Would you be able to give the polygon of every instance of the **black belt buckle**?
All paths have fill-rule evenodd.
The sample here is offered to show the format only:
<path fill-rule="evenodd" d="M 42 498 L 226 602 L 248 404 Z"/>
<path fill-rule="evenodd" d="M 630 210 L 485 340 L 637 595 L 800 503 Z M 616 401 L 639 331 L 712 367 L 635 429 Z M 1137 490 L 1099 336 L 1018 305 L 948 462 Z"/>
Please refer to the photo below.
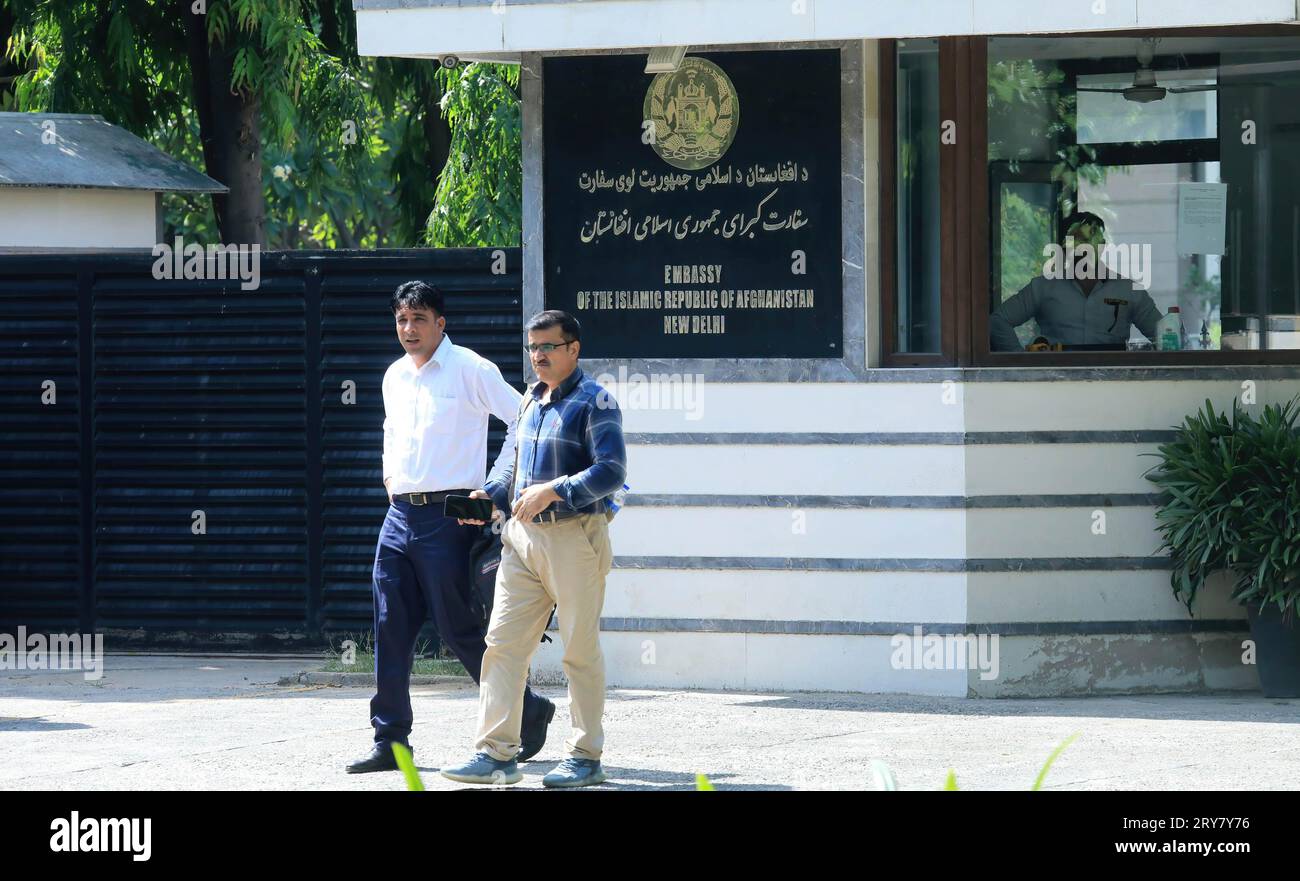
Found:
<path fill-rule="evenodd" d="M 394 499 L 403 500 L 414 506 L 426 506 L 441 503 L 448 495 L 468 495 L 474 491 L 470 489 L 461 490 L 429 491 L 421 491 L 394 495 Z"/>

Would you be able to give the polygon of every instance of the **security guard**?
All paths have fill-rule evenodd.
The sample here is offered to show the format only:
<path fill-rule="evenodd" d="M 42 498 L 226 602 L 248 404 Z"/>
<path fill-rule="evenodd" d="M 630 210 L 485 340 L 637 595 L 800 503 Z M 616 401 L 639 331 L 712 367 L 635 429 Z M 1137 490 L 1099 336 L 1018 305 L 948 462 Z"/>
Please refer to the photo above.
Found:
<path fill-rule="evenodd" d="M 1035 351 L 1061 344 L 1067 347 L 1083 345 L 1123 345 L 1129 339 L 1131 326 L 1135 325 L 1148 339 L 1155 340 L 1157 322 L 1163 316 L 1147 292 L 1135 286 L 1132 280 L 1120 277 L 1100 262 L 1099 254 L 1105 242 L 1103 221 L 1096 214 L 1077 211 L 1066 220 L 1066 238 L 1075 241 L 1075 253 L 1066 257 L 1075 261 L 1074 278 L 1039 276 L 999 306 L 990 316 L 991 347 L 995 351 L 1020 351 L 1022 347 L 1014 329 L 1032 318 L 1037 320 L 1043 336 L 1026 348 Z M 1095 272 L 1086 269 L 1086 250 L 1093 249 Z"/>

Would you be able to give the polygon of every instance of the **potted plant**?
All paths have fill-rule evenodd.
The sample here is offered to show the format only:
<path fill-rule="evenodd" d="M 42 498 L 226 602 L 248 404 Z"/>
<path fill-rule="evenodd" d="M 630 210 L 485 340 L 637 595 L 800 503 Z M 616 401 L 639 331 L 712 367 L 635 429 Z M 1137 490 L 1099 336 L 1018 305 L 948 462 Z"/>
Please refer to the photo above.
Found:
<path fill-rule="evenodd" d="M 1191 612 L 1197 593 L 1213 573 L 1227 571 L 1234 579 L 1232 597 L 1246 606 L 1262 690 L 1268 697 L 1300 697 L 1300 627 L 1295 619 L 1300 597 L 1300 432 L 1296 425 L 1300 407 L 1300 396 L 1283 405 L 1267 405 L 1259 416 L 1253 416 L 1234 402 L 1232 414 L 1218 413 L 1207 399 L 1204 411 L 1186 418 L 1173 441 L 1159 446 L 1157 463 L 1145 477 L 1167 493 L 1156 513 L 1157 527 L 1172 561 L 1171 587 Z"/>

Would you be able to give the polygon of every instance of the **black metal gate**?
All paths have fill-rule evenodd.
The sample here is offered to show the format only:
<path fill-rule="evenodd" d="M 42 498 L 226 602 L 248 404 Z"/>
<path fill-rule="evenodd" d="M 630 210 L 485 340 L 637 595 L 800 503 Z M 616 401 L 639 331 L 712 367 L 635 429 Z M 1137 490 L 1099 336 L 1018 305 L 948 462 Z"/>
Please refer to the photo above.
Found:
<path fill-rule="evenodd" d="M 418 277 L 445 290 L 449 336 L 497 363 L 508 380 L 522 387 L 520 250 L 439 249 L 366 252 L 268 252 L 261 255 L 260 286 L 245 292 L 237 280 L 156 280 L 151 254 L 8 255 L 0 258 L 0 629 L 129 633 L 149 643 L 261 647 L 320 642 L 330 632 L 362 632 L 371 623 L 370 568 L 386 501 L 381 483 L 382 405 L 380 382 L 387 365 L 400 356 L 387 299 L 399 282 Z M 490 456 L 500 447 L 503 425 L 492 421 Z"/>

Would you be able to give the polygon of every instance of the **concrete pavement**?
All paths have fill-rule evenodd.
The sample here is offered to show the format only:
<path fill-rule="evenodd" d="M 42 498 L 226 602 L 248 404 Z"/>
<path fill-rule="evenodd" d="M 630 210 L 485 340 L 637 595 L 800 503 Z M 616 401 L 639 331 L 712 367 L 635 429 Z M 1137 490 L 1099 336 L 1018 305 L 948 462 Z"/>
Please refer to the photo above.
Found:
<path fill-rule="evenodd" d="M 950 766 L 963 789 L 1027 789 L 1050 751 L 1070 734 L 1080 734 L 1049 773 L 1046 789 L 1264 790 L 1300 788 L 1300 702 L 1237 694 L 998 700 L 820 693 L 789 694 L 613 689 L 606 704 L 606 767 L 611 779 L 602 790 L 690 789 L 697 771 L 708 774 L 718 789 L 871 789 L 870 760 L 881 759 L 892 768 L 902 789 L 939 789 Z M 277 680 L 314 665 L 297 658 L 108 655 L 102 680 L 88 682 L 78 672 L 0 671 L 0 789 L 401 790 L 398 774 L 346 775 L 342 766 L 369 749 L 368 687 L 276 686 Z M 440 684 L 413 688 L 415 759 L 429 790 L 465 789 L 437 775 L 436 766 L 470 756 L 478 693 L 472 685 Z M 561 759 L 569 721 L 564 689 L 541 687 L 559 707 L 547 746 L 513 789 L 540 788 L 541 777 Z"/>

